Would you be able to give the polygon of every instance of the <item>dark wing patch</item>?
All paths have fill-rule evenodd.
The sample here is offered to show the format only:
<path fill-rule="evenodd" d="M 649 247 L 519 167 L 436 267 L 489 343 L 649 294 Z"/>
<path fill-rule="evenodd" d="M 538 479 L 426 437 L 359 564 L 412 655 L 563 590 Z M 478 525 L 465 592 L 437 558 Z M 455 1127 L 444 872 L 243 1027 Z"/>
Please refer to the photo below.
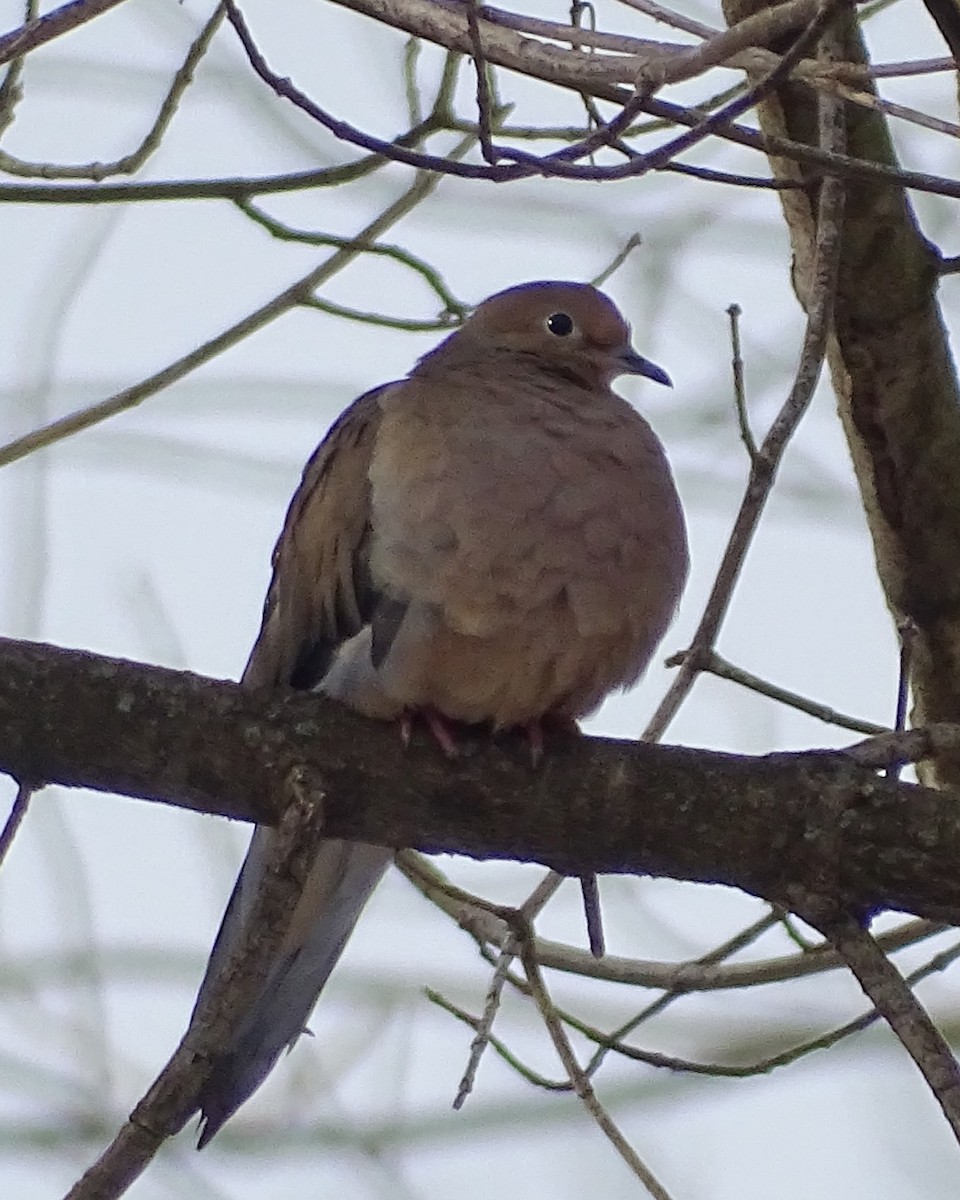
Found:
<path fill-rule="evenodd" d="M 279 540 L 273 552 L 273 575 L 267 596 L 262 626 L 241 681 L 249 687 L 290 686 L 309 689 L 322 679 L 338 646 L 369 623 L 380 599 L 369 573 L 370 509 L 369 468 L 380 419 L 379 398 L 390 384 L 362 395 L 338 418 L 305 467 L 302 480 L 291 502 Z"/>
<path fill-rule="evenodd" d="M 372 632 L 371 659 L 374 668 L 379 668 L 389 653 L 407 611 L 407 602 L 382 595 L 375 606 L 370 621 Z"/>

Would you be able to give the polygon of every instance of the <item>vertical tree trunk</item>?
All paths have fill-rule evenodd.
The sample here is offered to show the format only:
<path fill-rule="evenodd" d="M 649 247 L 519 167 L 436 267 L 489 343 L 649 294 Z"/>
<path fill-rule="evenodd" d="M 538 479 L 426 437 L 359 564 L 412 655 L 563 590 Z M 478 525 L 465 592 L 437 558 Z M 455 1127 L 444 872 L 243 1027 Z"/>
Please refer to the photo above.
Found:
<path fill-rule="evenodd" d="M 843 250 L 828 362 L 873 542 L 880 580 L 895 621 L 912 629 L 913 723 L 960 719 L 960 415 L 956 374 L 936 297 L 939 252 L 922 236 L 906 192 L 897 187 L 852 178 L 848 181 Z M 816 104 L 812 88 L 791 82 L 758 108 L 762 131 L 813 144 L 816 137 Z M 814 243 L 816 180 L 804 188 L 780 192 L 794 253 L 793 283 L 800 302 L 805 304 Z M 849 102 L 846 107 L 848 155 L 898 166 L 884 115 Z M 840 18 L 847 62 L 868 62 L 856 15 L 845 13 Z M 724 14 L 730 25 L 768 5 L 762 0 L 724 0 Z M 771 169 L 780 180 L 802 181 L 811 175 L 803 165 L 771 156 Z M 939 762 L 935 775 L 942 782 L 960 780 L 960 759 Z"/>

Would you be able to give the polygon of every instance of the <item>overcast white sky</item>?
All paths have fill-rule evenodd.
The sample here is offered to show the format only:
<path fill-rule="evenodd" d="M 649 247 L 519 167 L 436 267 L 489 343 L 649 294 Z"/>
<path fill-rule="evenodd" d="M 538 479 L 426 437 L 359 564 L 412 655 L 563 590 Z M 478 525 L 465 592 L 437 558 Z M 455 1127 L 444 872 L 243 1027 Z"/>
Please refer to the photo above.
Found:
<path fill-rule="evenodd" d="M 136 410 L 0 473 L 0 632 L 236 678 L 257 629 L 271 548 L 303 462 L 338 411 L 361 390 L 402 374 L 434 340 L 301 312 L 286 317 Z M 201 1157 L 185 1133 L 130 1192 L 133 1199 L 325 1196 L 479 1200 L 509 1189 L 535 1200 L 638 1196 L 639 1188 L 571 1099 L 534 1090 L 489 1054 L 464 1112 L 450 1111 L 471 1035 L 422 996 L 426 984 L 478 1012 L 488 973 L 469 943 L 395 876 L 376 895 L 304 1039 L 253 1101 Z M 91 1115 L 116 1123 L 138 1098 L 179 1039 L 247 834 L 218 822 L 112 797 L 44 793 L 0 877 L 0 1195 L 32 1200 L 59 1195 L 104 1143 L 70 1132 Z M 789 253 L 774 195 L 658 176 L 612 187 L 534 181 L 506 188 L 451 181 L 387 237 L 430 259 L 466 302 L 528 277 L 591 278 L 635 232 L 644 242 L 608 287 L 634 323 L 636 345 L 674 377 L 672 393 L 635 380 L 620 385 L 666 440 L 690 521 L 694 576 L 663 654 L 682 648 L 697 621 L 738 502 L 746 466 L 730 398 L 726 306 L 740 303 L 751 410 L 761 432 L 786 394 L 803 324 L 789 285 Z M 0 442 L 136 381 L 220 331 L 304 273 L 328 252 L 279 244 L 223 202 L 105 207 L 5 205 L 0 230 Z M 625 1131 L 677 1200 L 946 1197 L 955 1194 L 956 1150 L 913 1069 L 884 1034 L 747 1082 L 677 1078 L 610 1061 L 598 1085 Z M 865 719 L 890 720 L 895 700 L 896 654 L 829 389 L 823 386 L 788 458 L 718 647 L 733 662 Z M 30 59 L 22 108 L 2 147 L 32 161 L 104 161 L 128 150 L 145 128 L 209 3 L 134 0 Z M 230 34 L 223 30 L 146 178 L 280 173 L 350 156 L 249 78 Z M 320 0 L 250 1 L 243 9 L 277 70 L 359 125 L 390 137 L 404 125 L 399 36 Z M 857 986 L 839 978 L 684 1000 L 639 1036 L 640 1044 L 708 1060 L 781 1047 L 860 1012 Z M 611 950 L 644 958 L 682 959 L 702 953 L 760 914 L 754 902 L 723 890 L 617 878 L 603 884 Z M 670 731 L 672 741 L 749 752 L 848 742 L 851 737 L 716 681 L 702 681 Z M 362 185 L 270 200 L 269 211 L 312 229 L 352 235 L 401 191 L 410 175 L 392 167 Z M 435 311 L 425 287 L 398 267 L 365 259 L 333 282 L 327 297 L 410 317 Z M 903 0 L 876 20 L 871 39 L 879 62 L 944 52 L 920 4 Z M 556 994 L 592 1021 L 612 1027 L 652 997 L 559 978 Z M 601 733 L 637 733 L 670 680 L 658 662 L 635 693 L 609 701 L 590 726 Z M 444 862 L 460 883 L 505 900 L 522 898 L 539 876 L 537 868 Z M 545 1034 L 517 1000 L 503 1014 L 503 1035 L 515 1051 L 552 1077 L 560 1074 Z M 580 102 L 504 78 L 516 121 L 577 121 Z M 887 93 L 955 121 L 956 99 L 946 78 L 891 86 Z M 947 137 L 910 134 L 909 166 L 955 174 L 956 154 Z M 583 943 L 578 896 L 571 884 L 544 915 L 543 933 Z M 920 200 L 925 230 L 948 254 L 960 251 L 950 202 Z M 622 6 L 600 3 L 597 27 L 658 35 Z M 694 161 L 760 173 L 759 158 L 712 146 Z M 940 1012 L 956 1011 L 950 976 L 924 989 Z M 958 282 L 943 285 L 947 322 L 956 322 Z M 19 5 L 0 0 L 0 29 L 20 23 Z M 752 951 L 762 956 L 790 950 L 778 933 Z M 714 5 L 686 5 L 684 11 L 720 25 Z M 438 56 L 424 52 L 421 78 L 435 80 Z M 564 4 L 539 3 L 543 15 L 566 20 Z M 280 1117 L 273 1141 L 252 1137 Z"/>

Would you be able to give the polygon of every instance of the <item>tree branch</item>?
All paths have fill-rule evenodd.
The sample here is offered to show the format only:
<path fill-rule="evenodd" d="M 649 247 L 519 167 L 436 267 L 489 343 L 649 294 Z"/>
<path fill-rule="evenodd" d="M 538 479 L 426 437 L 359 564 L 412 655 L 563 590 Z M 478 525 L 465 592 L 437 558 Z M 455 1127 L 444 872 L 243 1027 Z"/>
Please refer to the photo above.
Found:
<path fill-rule="evenodd" d="M 911 674 L 915 724 L 955 720 L 960 714 L 960 484 L 955 465 L 960 457 L 960 410 L 956 374 L 937 300 L 938 254 L 923 237 L 905 193 L 848 176 L 844 240 L 834 313 L 835 332 L 827 352 L 840 413 L 851 451 L 886 598 L 898 624 L 908 620 L 917 628 Z M 816 98 L 807 86 L 789 84 L 757 108 L 765 136 L 816 143 Z M 816 225 L 811 194 L 796 190 L 779 192 L 794 249 L 794 278 L 802 304 L 809 304 Z M 898 164 L 884 119 L 880 113 L 846 106 L 848 153 L 893 168 Z M 866 53 L 853 16 L 843 22 L 843 58 L 848 62 L 866 64 Z M 779 157 L 770 160 L 778 179 L 801 181 L 797 166 Z M 757 6 L 750 0 L 726 0 L 725 13 L 732 23 Z M 954 785 L 960 778 L 960 756 L 939 761 L 939 775 Z"/>
<path fill-rule="evenodd" d="M 123 0 L 71 0 L 71 1 L 0 36 L 0 65 L 20 56 L 74 29 L 123 2 Z"/>
<path fill-rule="evenodd" d="M 433 852 L 539 861 L 572 876 L 589 872 L 634 873 L 727 884 L 791 908 L 797 898 L 820 897 L 828 907 L 862 912 L 890 908 L 960 924 L 960 805 L 954 795 L 882 778 L 847 751 L 818 751 L 750 757 L 595 738 L 564 739 L 550 744 L 543 768 L 531 772 L 520 740 L 467 737 L 464 756 L 455 766 L 439 758 L 425 740 L 405 753 L 393 728 L 358 717 L 333 702 L 305 694 L 256 695 L 230 683 L 37 644 L 0 640 L 0 769 L 20 780 L 110 791 L 246 820 L 276 824 L 276 784 L 297 769 L 323 782 L 326 835 Z M 921 755 L 959 742 L 955 731 L 911 743 Z"/>

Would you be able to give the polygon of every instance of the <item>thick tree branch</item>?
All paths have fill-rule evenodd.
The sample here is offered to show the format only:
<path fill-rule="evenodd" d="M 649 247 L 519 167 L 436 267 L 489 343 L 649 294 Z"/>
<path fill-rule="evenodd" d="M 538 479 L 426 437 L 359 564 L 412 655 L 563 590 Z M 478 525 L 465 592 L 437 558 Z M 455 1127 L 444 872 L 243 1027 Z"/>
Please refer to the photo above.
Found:
<path fill-rule="evenodd" d="M 880 778 L 848 752 L 828 751 L 748 757 L 587 737 L 551 744 L 544 767 L 531 771 L 520 743 L 467 740 L 465 757 L 453 766 L 435 754 L 426 739 L 405 753 L 393 728 L 359 718 L 335 704 L 314 696 L 252 694 L 235 685 L 48 646 L 0 640 L 0 769 L 19 779 L 112 791 L 246 820 L 275 823 L 277 785 L 296 769 L 323 783 L 325 830 L 331 836 L 487 858 L 535 859 L 570 875 L 587 872 L 642 873 L 735 886 L 791 908 L 815 895 L 825 907 L 863 911 L 889 907 L 960 924 L 960 806 L 951 794 Z"/>
<path fill-rule="evenodd" d="M 911 628 L 910 667 L 915 723 L 953 719 L 960 707 L 960 504 L 954 466 L 960 446 L 957 381 L 936 299 L 937 257 L 921 236 L 905 193 L 850 180 L 846 193 L 846 215 L 828 360 L 874 543 L 879 576 L 899 627 Z M 951 1050 L 906 983 L 850 910 L 819 911 L 820 895 L 805 899 L 795 892 L 794 907 L 828 936 L 922 1073 L 960 1141 L 960 1068 Z M 823 229 L 815 188 L 780 193 L 794 248 L 794 283 L 801 302 L 809 309 L 817 303 L 816 248 Z M 757 109 L 765 133 L 813 143 L 818 139 L 818 104 L 808 88 L 790 82 Z M 852 155 L 893 166 L 897 161 L 881 114 L 849 105 L 837 114 Z M 830 57 L 856 63 L 867 61 L 852 5 L 830 36 Z M 939 757 L 929 775 L 942 783 L 960 779 L 960 756 L 955 752 Z M 733 24 L 768 6 L 764 0 L 725 0 L 724 13 Z M 801 181 L 793 163 L 771 159 L 776 176 L 784 181 Z"/>
<path fill-rule="evenodd" d="M 955 466 L 960 456 L 960 409 L 956 374 L 937 300 L 938 254 L 922 235 L 905 193 L 849 177 L 844 242 L 834 313 L 836 333 L 828 350 L 828 360 L 874 544 L 878 573 L 897 622 L 910 621 L 916 630 L 911 677 L 915 724 L 956 720 L 960 714 L 960 480 Z M 816 143 L 816 96 L 804 85 L 789 84 L 757 108 L 765 135 Z M 816 232 L 813 192 L 801 190 L 779 192 L 794 249 L 794 281 L 803 304 L 811 297 L 811 269 Z M 847 142 L 851 156 L 889 166 L 898 165 L 882 114 L 847 105 Z M 865 49 L 852 15 L 843 24 L 843 57 L 849 62 L 867 64 Z M 726 0 L 724 11 L 732 24 L 761 7 L 756 0 Z M 796 165 L 778 157 L 770 161 L 781 181 L 802 181 Z M 960 756 L 938 763 L 940 777 L 955 784 L 960 777 Z"/>

